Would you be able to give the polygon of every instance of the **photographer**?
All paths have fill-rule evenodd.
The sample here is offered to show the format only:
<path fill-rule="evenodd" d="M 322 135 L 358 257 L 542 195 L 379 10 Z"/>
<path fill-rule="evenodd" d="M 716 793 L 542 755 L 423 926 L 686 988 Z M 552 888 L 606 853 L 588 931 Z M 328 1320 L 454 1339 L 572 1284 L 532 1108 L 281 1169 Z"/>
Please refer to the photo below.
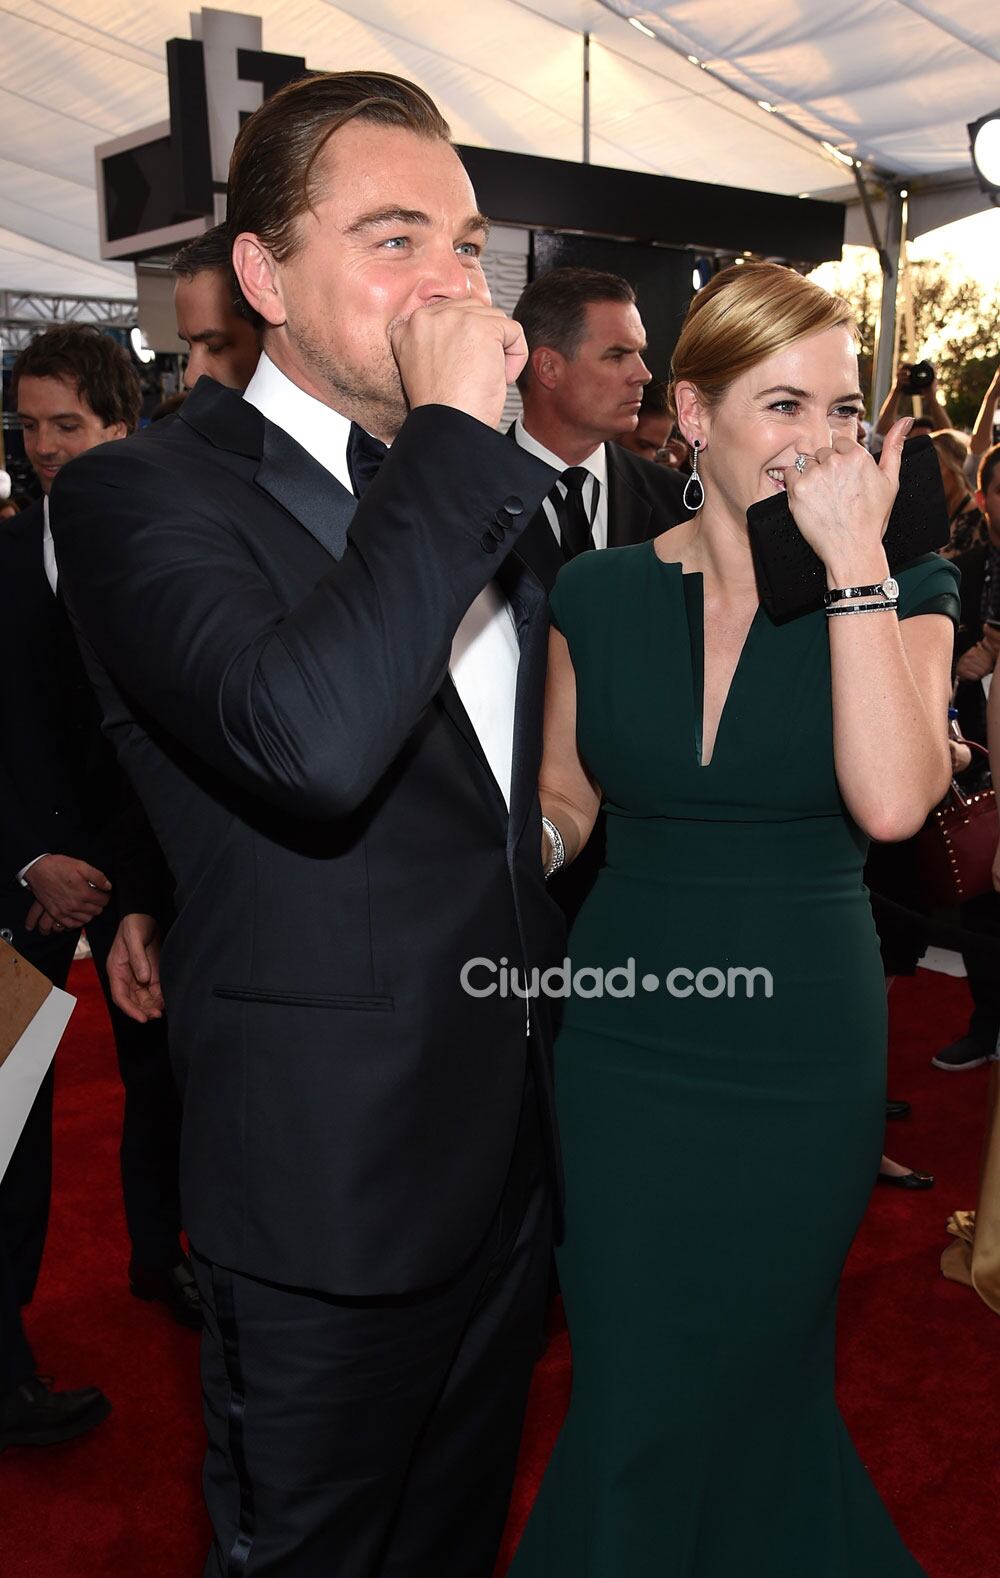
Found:
<path fill-rule="evenodd" d="M 1000 393 L 1000 362 L 999 360 L 992 380 L 986 391 L 971 435 L 969 460 L 966 469 L 966 478 L 971 487 L 977 485 L 977 471 L 981 458 L 995 442 L 996 409 Z"/>
<path fill-rule="evenodd" d="M 932 418 L 935 429 L 948 429 L 953 425 L 939 394 L 936 370 L 928 361 L 922 361 L 915 364 L 901 362 L 898 366 L 895 382 L 880 411 L 875 428 L 875 435 L 880 437 L 886 434 L 899 413 L 897 408 L 902 399 L 910 400 L 918 396 L 922 400 L 922 416 Z M 901 414 L 909 414 L 908 409 Z"/>

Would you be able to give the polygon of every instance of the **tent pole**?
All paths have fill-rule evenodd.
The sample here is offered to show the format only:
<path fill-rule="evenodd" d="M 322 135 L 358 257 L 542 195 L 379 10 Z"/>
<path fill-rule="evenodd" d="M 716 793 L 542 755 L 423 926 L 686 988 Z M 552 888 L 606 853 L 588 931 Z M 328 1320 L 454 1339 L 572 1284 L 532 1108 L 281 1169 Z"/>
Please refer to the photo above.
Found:
<path fill-rule="evenodd" d="M 583 56 L 582 65 L 583 69 L 582 98 L 582 161 L 585 165 L 590 163 L 590 32 L 583 32 Z"/>
<path fill-rule="evenodd" d="M 894 375 L 894 365 L 897 294 L 903 247 L 903 221 L 904 201 L 898 188 L 886 187 L 885 196 L 887 215 L 885 245 L 878 249 L 882 276 L 881 305 L 876 334 L 871 390 L 870 415 L 874 423 L 891 388 Z"/>

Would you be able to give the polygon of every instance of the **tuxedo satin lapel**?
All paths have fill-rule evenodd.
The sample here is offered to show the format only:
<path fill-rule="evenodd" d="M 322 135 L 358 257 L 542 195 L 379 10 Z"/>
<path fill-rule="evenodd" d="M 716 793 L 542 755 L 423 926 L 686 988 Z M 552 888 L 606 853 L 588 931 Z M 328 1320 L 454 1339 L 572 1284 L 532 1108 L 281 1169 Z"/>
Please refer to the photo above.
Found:
<path fill-rule="evenodd" d="M 215 446 L 260 462 L 253 480 L 303 526 L 331 556 L 340 559 L 345 551 L 348 527 L 357 502 L 329 472 L 280 427 L 264 419 L 263 415 L 236 391 L 225 388 L 208 377 L 202 377 L 179 410 L 179 417 Z"/>
<path fill-rule="evenodd" d="M 547 598 L 541 581 L 519 552 L 524 533 L 498 570 L 496 582 L 511 607 L 519 644 L 511 770 L 511 803 L 509 813 L 500 788 L 478 736 L 449 673 L 445 674 L 435 701 L 461 733 L 485 773 L 494 795 L 498 815 L 508 819 L 509 838 L 515 838 L 531 805 L 537 785 L 525 765 L 534 759 L 529 747 L 540 724 L 541 687 L 537 684 L 538 664 L 543 663 L 548 629 Z"/>
<path fill-rule="evenodd" d="M 511 798 L 508 831 L 508 849 L 512 851 L 518 840 L 537 793 L 538 742 L 540 738 L 549 624 L 547 595 L 541 579 L 522 551 L 526 533 L 522 533 L 515 548 L 504 562 L 497 579 L 514 613 L 520 651 L 517 676 L 512 755 Z"/>
<path fill-rule="evenodd" d="M 633 486 L 627 472 L 627 464 L 621 457 L 620 447 L 609 441 L 605 446 L 608 465 L 608 546 L 625 546 L 643 542 L 648 538 L 651 508 L 648 502 Z"/>
<path fill-rule="evenodd" d="M 270 422 L 264 423 L 261 463 L 255 474 L 254 481 L 297 520 L 338 561 L 345 551 L 349 524 L 356 507 L 356 500 L 336 479 L 281 428 Z"/>
<path fill-rule="evenodd" d="M 495 797 L 498 813 L 506 817 L 507 811 L 503 795 L 475 729 L 451 677 L 450 672 L 446 671 L 435 699 L 442 710 L 463 736 L 482 768 Z"/>

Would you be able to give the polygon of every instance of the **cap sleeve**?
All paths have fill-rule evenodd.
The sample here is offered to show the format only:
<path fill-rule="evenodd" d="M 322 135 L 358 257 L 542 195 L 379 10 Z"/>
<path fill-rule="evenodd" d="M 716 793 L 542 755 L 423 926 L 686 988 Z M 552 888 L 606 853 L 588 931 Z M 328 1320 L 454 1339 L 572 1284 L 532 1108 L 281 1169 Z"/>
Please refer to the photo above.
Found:
<path fill-rule="evenodd" d="M 960 573 L 953 563 L 935 554 L 927 554 L 897 573 L 896 578 L 899 585 L 898 618 L 905 619 L 924 614 L 938 613 L 947 616 L 957 626 L 960 620 L 960 601 L 959 597 Z"/>
<path fill-rule="evenodd" d="M 549 596 L 550 613 L 552 625 L 569 641 L 582 620 L 587 618 L 587 606 L 590 600 L 590 590 L 595 581 L 598 552 L 582 553 L 561 568 Z"/>

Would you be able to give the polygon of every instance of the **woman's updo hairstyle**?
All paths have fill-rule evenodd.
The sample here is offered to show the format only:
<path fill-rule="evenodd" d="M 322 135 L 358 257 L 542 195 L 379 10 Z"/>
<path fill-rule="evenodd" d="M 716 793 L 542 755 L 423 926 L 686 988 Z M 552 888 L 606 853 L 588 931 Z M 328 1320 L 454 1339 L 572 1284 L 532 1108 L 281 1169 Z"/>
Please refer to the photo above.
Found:
<path fill-rule="evenodd" d="M 715 405 L 738 377 L 779 351 L 809 336 L 843 324 L 858 334 L 850 304 L 789 268 L 777 264 L 751 261 L 721 270 L 692 298 L 672 357 L 670 396 L 675 415 L 674 389 L 679 381 L 691 381 L 708 407 Z"/>

